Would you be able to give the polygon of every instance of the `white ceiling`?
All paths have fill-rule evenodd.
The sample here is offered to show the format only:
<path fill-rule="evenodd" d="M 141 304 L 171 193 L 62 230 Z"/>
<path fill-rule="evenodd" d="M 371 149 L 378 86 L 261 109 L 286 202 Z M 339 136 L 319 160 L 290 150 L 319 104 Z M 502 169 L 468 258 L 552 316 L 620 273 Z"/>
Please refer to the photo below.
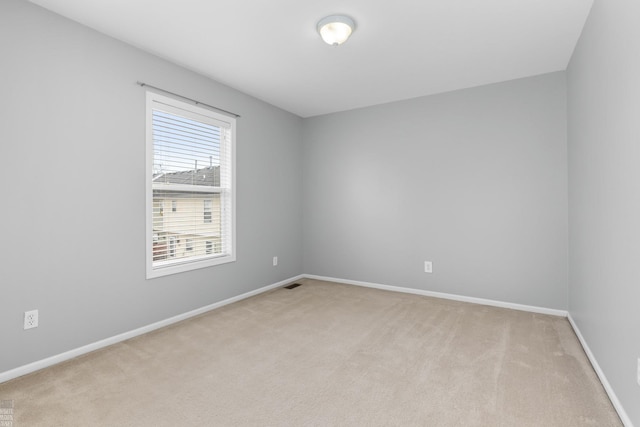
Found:
<path fill-rule="evenodd" d="M 29 0 L 34 3 L 221 82 L 300 116 L 306 117 L 508 80 L 565 69 L 584 25 L 593 0 L 253 0 Z M 316 22 L 325 16 L 338 13 L 350 15 L 356 22 L 357 28 L 350 40 L 342 46 L 332 47 L 323 43 L 316 31 Z"/>

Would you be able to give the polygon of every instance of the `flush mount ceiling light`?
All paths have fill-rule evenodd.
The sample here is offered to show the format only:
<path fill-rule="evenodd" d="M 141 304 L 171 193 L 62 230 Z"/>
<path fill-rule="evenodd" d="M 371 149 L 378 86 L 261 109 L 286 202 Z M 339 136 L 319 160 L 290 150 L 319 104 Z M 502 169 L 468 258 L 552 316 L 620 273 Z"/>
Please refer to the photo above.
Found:
<path fill-rule="evenodd" d="M 331 15 L 320 20 L 317 25 L 317 29 L 323 40 L 328 44 L 333 46 L 337 46 L 345 42 L 350 36 L 355 29 L 355 22 L 349 17 L 342 15 Z"/>

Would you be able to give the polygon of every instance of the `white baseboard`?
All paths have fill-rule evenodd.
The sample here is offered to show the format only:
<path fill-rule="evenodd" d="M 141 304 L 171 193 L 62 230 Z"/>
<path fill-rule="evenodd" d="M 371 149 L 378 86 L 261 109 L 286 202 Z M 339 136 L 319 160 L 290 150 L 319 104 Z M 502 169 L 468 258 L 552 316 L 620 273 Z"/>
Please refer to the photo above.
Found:
<path fill-rule="evenodd" d="M 533 306 L 519 304 L 479 298 L 430 291 L 411 288 L 402 287 L 366 282 L 304 274 L 304 278 L 320 280 L 341 283 L 372 288 L 419 295 L 471 303 L 498 307 L 563 317 L 567 317 L 568 313 L 566 310 L 562 310 Z"/>
<path fill-rule="evenodd" d="M 268 291 L 285 285 L 303 278 L 303 274 L 288 279 L 215 303 L 148 325 L 77 348 L 4 372 L 0 372 L 0 383 L 28 374 L 82 355 L 152 331 L 187 319 L 221 307 Z"/>
<path fill-rule="evenodd" d="M 569 312 L 568 315 L 568 319 L 591 364 L 621 420 L 625 427 L 633 427 L 633 424 L 627 414 L 602 370 L 575 322 Z"/>

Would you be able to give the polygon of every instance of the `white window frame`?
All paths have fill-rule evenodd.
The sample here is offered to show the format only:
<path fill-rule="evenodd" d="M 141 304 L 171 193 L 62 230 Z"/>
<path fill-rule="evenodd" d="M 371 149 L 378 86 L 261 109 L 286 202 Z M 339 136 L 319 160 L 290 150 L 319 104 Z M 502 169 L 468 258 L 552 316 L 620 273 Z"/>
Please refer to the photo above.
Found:
<path fill-rule="evenodd" d="M 149 89 L 146 93 L 146 277 L 149 279 L 204 268 L 236 261 L 236 141 L 236 119 L 219 113 L 212 110 L 161 94 Z M 225 240 L 228 247 L 222 255 L 215 253 L 203 256 L 189 258 L 172 263 L 157 263 L 154 267 L 153 256 L 153 175 L 154 149 L 153 135 L 153 110 L 160 110 L 175 114 L 177 113 L 196 120 L 210 121 L 222 123 L 230 129 L 231 136 L 230 147 L 230 189 L 229 194 L 231 198 L 230 205 L 231 213 L 227 215 L 223 233 L 231 236 Z"/>

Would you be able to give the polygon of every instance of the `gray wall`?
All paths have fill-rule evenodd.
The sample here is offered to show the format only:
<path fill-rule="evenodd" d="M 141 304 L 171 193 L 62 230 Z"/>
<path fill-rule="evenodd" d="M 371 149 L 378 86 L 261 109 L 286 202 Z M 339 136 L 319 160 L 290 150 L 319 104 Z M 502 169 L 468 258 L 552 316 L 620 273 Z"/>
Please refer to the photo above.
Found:
<path fill-rule="evenodd" d="M 0 260 L 0 368 L 1 372 L 297 275 L 302 271 L 302 235 L 300 147 L 302 120 L 298 117 L 112 39 L 23 1 L 5 0 L 0 1 L 0 90 L 0 154 L 3 189 L 0 219 Z M 237 128 L 237 262 L 231 264 L 145 281 L 145 90 L 134 84 L 138 79 L 241 114 Z M 31 309 L 40 310 L 40 328 L 27 331 L 22 330 L 22 312 Z M 274 268 L 270 263 L 273 255 L 279 256 L 280 265 Z"/>
<path fill-rule="evenodd" d="M 558 309 L 567 309 L 567 163 L 566 140 L 566 84 L 564 71 L 541 76 L 352 111 L 305 119 L 303 160 L 304 170 L 304 273 L 443 292 Z M 424 260 L 433 260 L 434 274 L 423 273 Z"/>
<path fill-rule="evenodd" d="M 640 3 L 633 1 L 611 0 L 596 0 L 568 69 L 568 107 L 570 248 L 570 289 L 569 310 L 617 395 L 634 424 L 640 425 L 640 387 L 636 382 L 637 359 L 640 355 L 640 262 L 638 258 L 640 251 L 640 78 Z"/>

